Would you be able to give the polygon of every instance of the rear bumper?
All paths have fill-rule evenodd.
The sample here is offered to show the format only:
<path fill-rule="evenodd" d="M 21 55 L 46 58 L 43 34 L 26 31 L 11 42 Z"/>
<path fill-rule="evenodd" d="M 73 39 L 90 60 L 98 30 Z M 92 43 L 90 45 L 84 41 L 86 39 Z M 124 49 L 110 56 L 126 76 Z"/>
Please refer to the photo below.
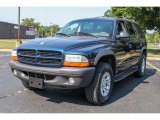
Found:
<path fill-rule="evenodd" d="M 69 67 L 53 68 L 45 67 L 33 66 L 25 64 L 19 63 L 21 62 L 14 61 L 10 61 L 9 64 L 12 70 L 16 70 L 17 72 L 16 76 L 14 73 L 14 75 L 20 79 L 26 81 L 24 82 L 29 82 L 29 77 L 31 77 L 27 74 L 23 74 L 26 73 L 32 73 L 38 75 L 36 74 L 49 75 L 54 76 L 54 78 L 49 80 L 44 79 L 44 88 L 47 87 L 52 87 L 69 88 L 76 88 L 85 87 L 89 85 L 92 80 L 95 70 L 95 68 L 93 67 L 80 68 L 74 67 Z M 74 82 L 69 82 L 69 78 L 70 79 L 74 80 Z"/>

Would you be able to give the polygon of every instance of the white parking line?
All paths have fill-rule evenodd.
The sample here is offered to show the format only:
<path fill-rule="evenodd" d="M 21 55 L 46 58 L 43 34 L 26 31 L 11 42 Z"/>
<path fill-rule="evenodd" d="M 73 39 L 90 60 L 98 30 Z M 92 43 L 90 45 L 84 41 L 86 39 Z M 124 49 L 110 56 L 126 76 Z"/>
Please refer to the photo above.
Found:
<path fill-rule="evenodd" d="M 159 72 L 160 72 L 160 69 L 151 64 L 152 63 L 146 62 L 148 65 L 155 69 Z"/>

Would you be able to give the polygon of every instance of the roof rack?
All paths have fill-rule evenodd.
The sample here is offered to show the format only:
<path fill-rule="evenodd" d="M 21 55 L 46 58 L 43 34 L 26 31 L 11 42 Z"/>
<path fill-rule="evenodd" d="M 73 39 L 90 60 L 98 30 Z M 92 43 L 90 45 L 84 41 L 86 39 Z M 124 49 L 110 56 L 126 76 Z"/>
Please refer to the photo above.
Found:
<path fill-rule="evenodd" d="M 121 17 L 117 17 L 120 18 L 127 19 L 123 16 L 119 16 Z"/>
<path fill-rule="evenodd" d="M 123 16 L 117 18 L 122 18 L 127 20 L 128 19 Z M 135 20 L 131 19 L 129 19 L 130 21 L 135 22 Z"/>

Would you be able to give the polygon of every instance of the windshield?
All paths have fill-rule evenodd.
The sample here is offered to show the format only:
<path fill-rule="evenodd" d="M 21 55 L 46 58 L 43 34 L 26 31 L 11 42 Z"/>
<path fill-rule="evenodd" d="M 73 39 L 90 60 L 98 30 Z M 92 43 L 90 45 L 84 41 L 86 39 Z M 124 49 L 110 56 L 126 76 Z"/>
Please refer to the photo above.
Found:
<path fill-rule="evenodd" d="M 58 33 L 64 34 L 70 36 L 80 35 L 80 34 L 76 34 L 79 33 L 84 33 L 82 34 L 81 35 L 90 35 L 101 37 L 112 37 L 113 31 L 113 23 L 114 25 L 113 21 L 105 20 L 99 20 L 95 19 L 97 20 L 93 19 L 95 20 L 79 20 L 73 21 L 64 26 Z M 84 34 L 85 33 L 87 34 Z"/>

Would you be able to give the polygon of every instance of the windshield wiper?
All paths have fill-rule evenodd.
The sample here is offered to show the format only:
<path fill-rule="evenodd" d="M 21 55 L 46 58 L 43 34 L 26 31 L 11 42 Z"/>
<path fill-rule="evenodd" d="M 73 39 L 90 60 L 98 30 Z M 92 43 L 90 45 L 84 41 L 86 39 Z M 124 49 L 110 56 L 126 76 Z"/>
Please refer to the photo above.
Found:
<path fill-rule="evenodd" d="M 92 36 L 98 38 L 98 36 L 88 33 L 84 32 L 75 32 L 76 35 L 81 35 Z"/>
<path fill-rule="evenodd" d="M 69 37 L 71 36 L 64 33 L 59 33 L 61 32 L 55 34 L 58 35 L 58 34 L 61 35 Z"/>
<path fill-rule="evenodd" d="M 97 36 L 100 37 L 107 37 L 109 36 L 99 35 Z"/>

